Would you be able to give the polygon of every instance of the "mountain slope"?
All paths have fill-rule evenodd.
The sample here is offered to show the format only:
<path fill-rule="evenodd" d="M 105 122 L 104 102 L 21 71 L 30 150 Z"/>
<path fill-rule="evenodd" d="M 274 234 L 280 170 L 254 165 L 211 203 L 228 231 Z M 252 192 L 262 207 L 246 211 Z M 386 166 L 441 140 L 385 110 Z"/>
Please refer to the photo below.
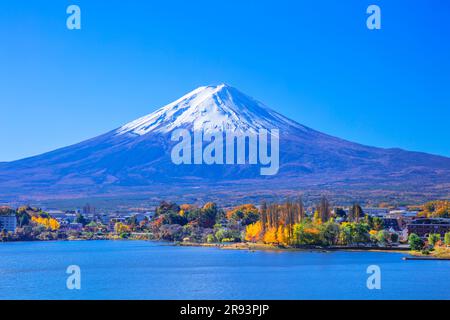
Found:
<path fill-rule="evenodd" d="M 323 189 L 344 193 L 355 190 L 369 194 L 371 190 L 401 193 L 407 192 L 429 197 L 447 196 L 450 184 L 450 158 L 396 149 L 384 149 L 364 146 L 327 135 L 304 126 L 283 116 L 250 97 L 227 85 L 218 85 L 198 88 L 172 103 L 150 114 L 100 136 L 74 145 L 37 156 L 13 162 L 0 164 L 0 193 L 3 198 L 38 199 L 92 196 L 97 195 L 115 195 L 146 193 L 162 197 L 172 194 L 180 188 L 198 194 L 197 199 L 216 188 L 225 187 L 230 195 L 235 191 L 249 194 L 262 192 L 275 194 L 279 191 Z M 261 177 L 258 165 L 174 165 L 169 155 L 174 144 L 171 140 L 171 133 L 176 127 L 191 130 L 230 131 L 235 133 L 256 132 L 261 129 L 280 129 L 280 168 L 277 176 Z"/>
<path fill-rule="evenodd" d="M 285 130 L 292 128 L 303 128 L 301 125 L 288 119 L 248 96 L 229 86 L 223 84 L 216 86 L 211 86 L 201 87 L 189 93 L 178 100 L 164 107 L 149 115 L 143 117 L 127 124 L 117 130 L 117 134 L 123 134 L 130 133 L 138 135 L 144 135 L 151 132 L 160 133 L 169 133 L 176 128 L 192 128 L 195 123 L 194 129 L 209 127 L 207 128 L 211 130 L 225 130 L 247 132 L 255 132 L 259 129 L 263 128 L 267 129 L 274 128 Z"/>

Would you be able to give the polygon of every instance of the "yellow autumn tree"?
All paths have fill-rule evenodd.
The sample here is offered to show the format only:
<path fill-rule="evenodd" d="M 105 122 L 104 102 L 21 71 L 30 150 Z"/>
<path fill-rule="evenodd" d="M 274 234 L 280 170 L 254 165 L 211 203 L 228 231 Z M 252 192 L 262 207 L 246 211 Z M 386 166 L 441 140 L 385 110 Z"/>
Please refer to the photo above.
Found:
<path fill-rule="evenodd" d="M 277 228 L 273 227 L 266 230 L 266 231 L 263 238 L 264 243 L 270 244 L 274 244 L 278 243 L 277 234 Z"/>
<path fill-rule="evenodd" d="M 130 231 L 130 227 L 120 222 L 117 222 L 114 227 L 116 234 L 126 233 Z"/>
<path fill-rule="evenodd" d="M 255 223 L 247 226 L 246 228 L 245 239 L 247 241 L 253 242 L 257 242 L 261 240 L 262 236 L 262 223 L 259 221 Z"/>
<path fill-rule="evenodd" d="M 313 219 L 314 224 L 319 225 L 323 224 L 322 223 L 322 221 L 320 217 L 320 214 L 317 210 L 314 212 Z"/>
<path fill-rule="evenodd" d="M 59 223 L 56 219 L 50 218 L 48 222 L 49 223 L 49 227 L 53 230 L 58 230 L 60 228 L 60 224 Z"/>
<path fill-rule="evenodd" d="M 446 218 L 450 217 L 450 201 L 446 200 L 440 200 L 436 201 L 432 201 L 427 203 L 422 206 L 422 210 L 419 214 L 419 216 L 433 218 Z"/>
<path fill-rule="evenodd" d="M 278 228 L 277 233 L 277 242 L 280 244 L 288 245 L 289 243 L 289 239 L 288 228 L 283 227 L 285 226 L 280 225 Z"/>
<path fill-rule="evenodd" d="M 39 216 L 33 216 L 32 219 L 32 221 L 38 224 L 45 226 L 45 227 L 54 231 L 59 229 L 60 228 L 60 224 L 59 223 L 56 219 L 49 217 L 48 218 Z"/>

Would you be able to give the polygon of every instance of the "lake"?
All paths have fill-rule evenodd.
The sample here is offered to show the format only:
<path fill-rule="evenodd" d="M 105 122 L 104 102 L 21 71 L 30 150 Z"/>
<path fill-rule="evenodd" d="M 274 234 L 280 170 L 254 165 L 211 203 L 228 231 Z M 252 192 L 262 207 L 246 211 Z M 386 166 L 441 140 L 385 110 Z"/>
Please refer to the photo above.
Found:
<path fill-rule="evenodd" d="M 274 252 L 260 251 L 256 252 L 199 247 L 180 247 L 158 242 L 136 241 L 80 241 L 62 242 L 34 242 L 0 243 L 0 299 L 450 299 L 450 261 L 404 261 L 402 253 L 356 252 Z M 78 265 L 81 271 L 81 290 L 69 290 L 66 286 L 66 268 L 71 265 Z M 366 272 L 369 265 L 378 265 L 381 270 L 381 290 L 368 290 L 366 283 L 369 276 Z"/>

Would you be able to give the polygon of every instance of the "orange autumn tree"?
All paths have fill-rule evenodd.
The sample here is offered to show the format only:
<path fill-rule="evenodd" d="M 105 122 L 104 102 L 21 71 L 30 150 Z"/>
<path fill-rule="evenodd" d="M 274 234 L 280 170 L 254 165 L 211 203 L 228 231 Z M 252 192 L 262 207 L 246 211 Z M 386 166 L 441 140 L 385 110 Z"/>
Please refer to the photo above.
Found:
<path fill-rule="evenodd" d="M 194 205 L 188 204 L 182 204 L 181 206 L 180 204 L 180 209 L 186 211 L 184 212 L 188 212 L 196 208 Z"/>
<path fill-rule="evenodd" d="M 305 228 L 304 232 L 307 233 L 318 236 L 320 234 L 320 230 L 314 227 L 310 228 Z"/>
<path fill-rule="evenodd" d="M 427 203 L 423 205 L 422 210 L 419 215 L 424 217 L 435 218 L 450 218 L 450 201 L 446 200 L 439 200 L 437 201 L 432 201 Z"/>

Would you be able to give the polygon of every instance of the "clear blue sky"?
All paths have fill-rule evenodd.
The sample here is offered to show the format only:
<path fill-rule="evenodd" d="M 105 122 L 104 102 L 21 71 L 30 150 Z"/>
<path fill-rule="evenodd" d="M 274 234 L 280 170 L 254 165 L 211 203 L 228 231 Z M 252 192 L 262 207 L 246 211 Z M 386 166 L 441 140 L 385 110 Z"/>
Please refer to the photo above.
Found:
<path fill-rule="evenodd" d="M 450 2 L 443 0 L 391 0 L 301 1 L 229 0 L 225 1 L 187 0 L 165 1 L 35 0 L 0 1 L 0 161 L 8 161 L 37 154 L 81 141 L 106 132 L 140 116 L 151 112 L 199 86 L 225 82 L 258 99 L 296 121 L 329 134 L 368 145 L 403 148 L 450 156 Z M 366 27 L 366 7 L 373 2 L 382 8 L 382 31 L 369 31 Z M 66 28 L 66 7 L 71 4 L 80 5 L 82 12 L 82 30 L 72 32 Z"/>

